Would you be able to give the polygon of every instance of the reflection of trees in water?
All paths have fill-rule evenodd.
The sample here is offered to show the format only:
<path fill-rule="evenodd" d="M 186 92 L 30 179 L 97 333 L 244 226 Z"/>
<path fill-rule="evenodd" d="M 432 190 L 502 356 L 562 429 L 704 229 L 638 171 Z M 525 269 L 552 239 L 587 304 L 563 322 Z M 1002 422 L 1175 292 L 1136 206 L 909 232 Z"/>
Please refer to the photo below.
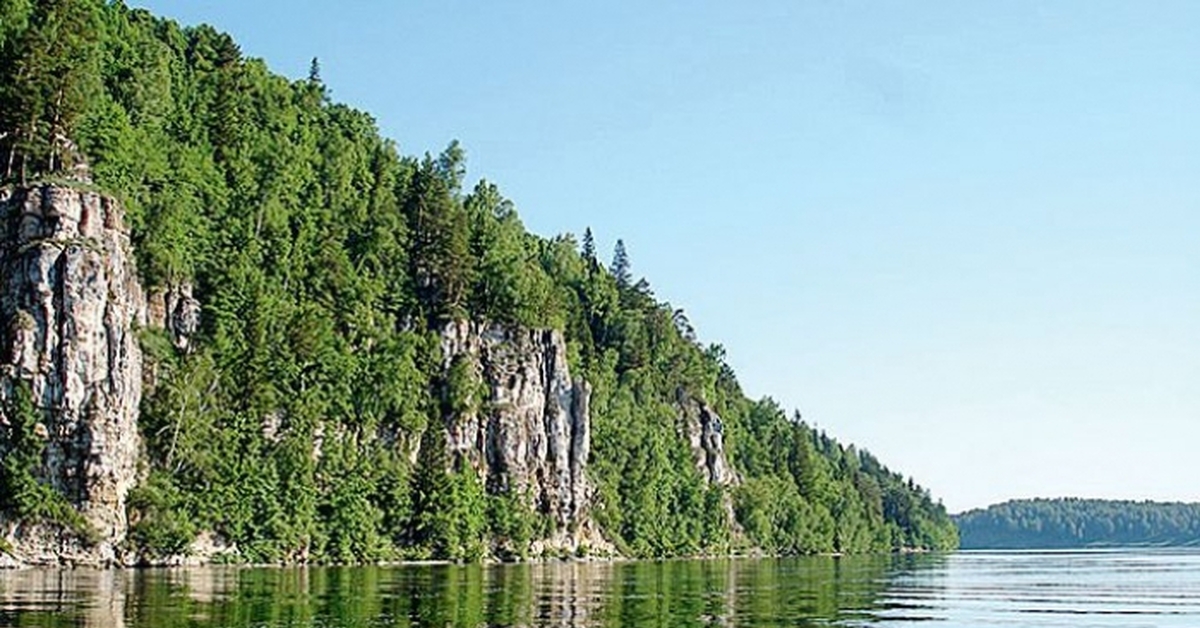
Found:
<path fill-rule="evenodd" d="M 393 567 L 263 569 L 226 567 L 134 571 L 36 570 L 0 573 L 0 625 L 151 627 L 368 625 L 477 627 L 482 626 L 714 626 L 786 623 L 790 625 L 823 624 L 842 619 L 871 617 L 889 580 L 927 568 L 922 557 L 855 557 L 851 558 L 739 559 L 649 562 L 563 563 L 481 566 L 438 565 Z"/>
<path fill-rule="evenodd" d="M 768 559 L 740 562 L 733 591 L 741 593 L 736 603 L 734 616 L 739 622 L 773 622 L 786 621 L 795 625 L 806 625 L 809 621 L 822 626 L 837 620 L 869 617 L 883 588 L 892 560 L 891 556 L 857 556 L 837 558 L 820 557 L 788 559 Z"/>

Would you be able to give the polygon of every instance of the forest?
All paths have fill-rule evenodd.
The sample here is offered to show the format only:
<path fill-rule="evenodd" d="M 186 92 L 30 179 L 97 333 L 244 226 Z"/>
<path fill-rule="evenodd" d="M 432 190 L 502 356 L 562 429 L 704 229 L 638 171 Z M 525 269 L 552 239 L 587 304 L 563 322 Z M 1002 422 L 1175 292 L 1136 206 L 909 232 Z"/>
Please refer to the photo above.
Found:
<path fill-rule="evenodd" d="M 770 399 L 747 399 L 719 344 L 703 344 L 681 308 L 658 299 L 620 240 L 610 260 L 602 260 L 590 230 L 544 238 L 526 231 L 511 200 L 492 181 L 465 181 L 465 150 L 454 141 L 438 154 L 408 155 L 381 133 L 370 115 L 333 101 L 314 58 L 310 75 L 297 81 L 272 73 L 262 60 L 245 57 L 232 37 L 207 25 L 183 26 L 117 2 L 98 0 L 4 0 L 0 2 L 0 175 L 10 187 L 51 180 L 77 186 L 84 168 L 91 184 L 125 206 L 142 283 L 148 288 L 192 287 L 203 308 L 200 329 L 185 350 L 157 329 L 141 329 L 141 344 L 156 378 L 144 395 L 139 422 L 147 460 L 143 479 L 130 497 L 131 540 L 146 557 L 178 555 L 203 531 L 236 543 L 243 561 L 347 563 L 429 557 L 471 561 L 495 555 L 499 540 L 518 548 L 547 533 L 545 518 L 519 497 L 484 485 L 468 465 L 445 455 L 439 435 L 458 413 L 452 379 L 443 371 L 438 332 L 450 322 L 464 319 L 563 332 L 571 370 L 591 384 L 592 447 L 587 470 L 597 489 L 596 522 L 622 555 L 638 557 L 713 555 L 753 551 L 780 554 L 884 552 L 908 548 L 949 549 L 957 545 L 956 529 L 941 504 L 920 486 L 870 455 L 814 429 Z M 705 401 L 724 421 L 725 447 L 741 481 L 732 487 L 706 485 L 677 426 L 680 394 Z M 28 456 L 7 455 L 0 467 L 0 507 L 19 518 L 56 517 L 39 500 Z M 422 454 L 414 463 L 399 443 L 422 442 Z"/>
<path fill-rule="evenodd" d="M 1094 547 L 1162 546 L 1200 546 L 1200 504 L 1065 498 L 1051 499 L 1014 500 L 956 515 L 954 519 L 959 527 L 962 549 L 1060 549 Z"/>

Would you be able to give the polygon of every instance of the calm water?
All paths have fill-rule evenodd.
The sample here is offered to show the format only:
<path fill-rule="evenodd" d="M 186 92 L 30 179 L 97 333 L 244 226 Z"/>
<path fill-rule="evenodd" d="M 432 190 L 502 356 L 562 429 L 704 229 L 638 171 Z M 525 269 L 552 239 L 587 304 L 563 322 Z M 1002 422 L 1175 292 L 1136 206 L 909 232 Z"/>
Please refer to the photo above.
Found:
<path fill-rule="evenodd" d="M 433 566 L 285 569 L 223 568 L 124 571 L 32 570 L 0 573 L 0 625 L 125 627 L 224 626 L 282 627 L 453 626 L 921 626 L 1200 626 L 1200 550 L 1042 553 L 964 553 L 942 556 L 686 561 L 469 567 Z"/>

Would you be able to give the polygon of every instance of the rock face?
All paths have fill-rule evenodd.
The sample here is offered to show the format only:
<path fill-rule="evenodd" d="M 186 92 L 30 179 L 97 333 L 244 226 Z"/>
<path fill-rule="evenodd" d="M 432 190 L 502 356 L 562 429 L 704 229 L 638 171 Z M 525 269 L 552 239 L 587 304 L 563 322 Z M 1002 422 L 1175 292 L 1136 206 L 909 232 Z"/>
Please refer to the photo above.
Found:
<path fill-rule="evenodd" d="M 86 543 L 56 525 L 18 523 L 0 513 L 0 533 L 11 547 L 14 558 L 31 563 L 59 562 L 112 563 L 127 530 L 125 499 L 136 480 L 139 447 L 137 417 L 142 391 L 142 355 L 133 329 L 146 323 L 144 296 L 136 272 L 121 208 L 111 199 L 97 193 L 58 185 L 45 185 L 0 192 L 0 211 L 5 231 L 0 247 L 0 402 L 7 408 L 19 386 L 28 387 L 40 421 L 34 431 L 44 442 L 40 463 L 33 474 L 60 494 L 79 511 L 96 536 Z M 10 427 L 13 417 L 0 415 L 0 455 L 7 454 L 12 445 Z"/>
<path fill-rule="evenodd" d="M 682 430 L 691 447 L 696 468 L 710 485 L 729 486 L 739 484 L 740 480 L 727 458 L 723 441 L 723 424 L 717 413 L 706 404 L 695 399 L 681 395 L 678 403 Z"/>
<path fill-rule="evenodd" d="M 571 378 L 567 364 L 565 340 L 558 331 L 507 328 L 497 325 L 483 325 L 463 321 L 450 324 L 442 331 L 442 347 L 446 370 L 465 367 L 479 386 L 480 397 L 469 411 L 452 419 L 448 426 L 448 447 L 457 455 L 467 457 L 485 479 L 489 490 L 524 494 L 536 511 L 549 516 L 555 525 L 555 535 L 536 544 L 532 550 L 612 551 L 588 515 L 594 492 L 585 475 L 590 446 L 589 386 L 584 380 Z"/>
<path fill-rule="evenodd" d="M 177 349 L 188 351 L 191 347 L 191 338 L 199 330 L 201 310 L 200 302 L 193 296 L 193 286 L 189 283 L 180 283 L 152 290 L 147 299 L 147 314 L 149 326 L 166 330 Z"/>

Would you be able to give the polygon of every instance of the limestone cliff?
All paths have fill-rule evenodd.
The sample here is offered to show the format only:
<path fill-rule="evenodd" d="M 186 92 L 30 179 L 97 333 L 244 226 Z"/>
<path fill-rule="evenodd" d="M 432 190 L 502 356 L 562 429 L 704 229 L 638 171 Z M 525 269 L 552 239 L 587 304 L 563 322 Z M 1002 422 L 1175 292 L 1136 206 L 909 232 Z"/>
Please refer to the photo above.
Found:
<path fill-rule="evenodd" d="M 26 562 L 112 563 L 127 530 L 125 499 L 136 479 L 139 446 L 137 416 L 142 393 L 142 358 L 134 328 L 145 323 L 145 300 L 136 272 L 122 210 L 114 200 L 94 192 L 56 184 L 0 191 L 0 208 L 4 232 L 0 247 L 0 405 L 10 411 L 18 386 L 31 391 L 37 423 L 34 432 L 42 442 L 40 462 L 32 471 L 37 480 L 51 487 L 79 512 L 94 534 L 86 542 L 59 525 L 17 520 L 0 512 L 0 534 L 10 547 L 13 558 Z M 0 455 L 11 453 L 13 417 L 0 414 Z"/>
<path fill-rule="evenodd" d="M 678 401 L 681 433 L 688 441 L 692 451 L 695 465 L 701 476 L 711 485 L 729 486 L 740 484 L 740 479 L 727 457 L 724 446 L 724 428 L 720 417 L 709 405 L 693 398 L 680 394 Z"/>
<path fill-rule="evenodd" d="M 527 498 L 535 510 L 550 517 L 555 529 L 553 536 L 534 545 L 535 554 L 541 549 L 611 551 L 611 546 L 601 537 L 589 514 L 594 492 L 586 474 L 590 445 L 590 387 L 584 380 L 571 378 L 567 362 L 565 341 L 560 331 L 519 329 L 459 321 L 443 328 L 442 347 L 446 372 L 466 366 L 471 377 L 480 384 L 481 396 L 464 415 L 452 417 L 447 427 L 449 449 L 461 456 L 467 457 L 493 491 L 512 491 Z"/>

